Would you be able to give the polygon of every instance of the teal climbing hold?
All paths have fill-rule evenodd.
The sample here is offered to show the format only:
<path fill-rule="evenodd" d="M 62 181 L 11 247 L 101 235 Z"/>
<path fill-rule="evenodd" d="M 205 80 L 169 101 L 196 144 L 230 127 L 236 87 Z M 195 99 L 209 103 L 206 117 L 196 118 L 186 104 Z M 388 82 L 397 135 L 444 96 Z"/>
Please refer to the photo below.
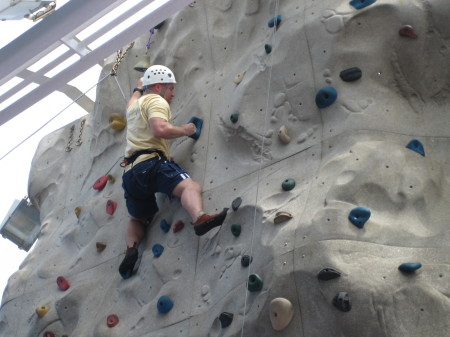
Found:
<path fill-rule="evenodd" d="M 277 29 L 278 27 L 281 23 L 282 19 L 282 16 L 280 15 L 278 15 L 272 18 L 268 21 L 268 25 L 271 29 L 272 28 L 275 26 Z"/>
<path fill-rule="evenodd" d="M 167 223 L 168 222 L 164 219 L 160 221 L 160 227 L 162 230 L 162 231 L 166 233 L 170 231 L 171 225 Z"/>
<path fill-rule="evenodd" d="M 239 118 L 239 114 L 237 113 L 233 113 L 230 117 L 230 119 L 233 124 L 237 123 L 237 122 Z"/>
<path fill-rule="evenodd" d="M 267 54 L 270 54 L 272 50 L 272 46 L 269 44 L 265 44 L 265 45 L 264 47 Z"/>
<path fill-rule="evenodd" d="M 248 255 L 243 255 L 241 259 L 241 265 L 244 267 L 248 267 L 252 261 L 252 257 Z"/>
<path fill-rule="evenodd" d="M 422 264 L 417 262 L 413 263 L 404 263 L 399 266 L 398 269 L 403 272 L 408 273 L 414 273 L 414 272 L 422 267 Z"/>
<path fill-rule="evenodd" d="M 334 103 L 337 98 L 337 92 L 335 88 L 330 86 L 329 87 L 325 87 L 319 90 L 317 94 L 316 95 L 316 100 L 315 98 L 316 105 L 320 108 L 325 108 L 329 106 Z"/>
<path fill-rule="evenodd" d="M 222 328 L 226 328 L 226 327 L 230 326 L 233 320 L 233 316 L 234 316 L 232 313 L 224 312 L 220 314 L 219 319 Z"/>
<path fill-rule="evenodd" d="M 169 312 L 172 308 L 174 304 L 173 303 L 173 302 L 169 297 L 165 295 L 160 297 L 157 303 L 157 309 L 159 312 L 164 314 Z"/>
<path fill-rule="evenodd" d="M 425 156 L 425 152 L 423 144 L 418 140 L 417 139 L 413 139 L 406 145 L 406 149 L 407 148 L 420 154 L 423 156 Z"/>
<path fill-rule="evenodd" d="M 241 234 L 241 225 L 239 224 L 232 224 L 231 227 L 231 231 L 234 236 L 237 237 Z"/>
<path fill-rule="evenodd" d="M 371 215 L 371 210 L 365 207 L 355 207 L 350 213 L 348 217 L 351 223 L 352 222 L 356 227 L 361 228 L 363 228 L 365 224 L 370 217 Z"/>
<path fill-rule="evenodd" d="M 249 276 L 247 284 L 247 287 L 250 292 L 254 292 L 262 290 L 263 286 L 263 281 L 261 277 L 258 274 L 254 273 Z"/>
<path fill-rule="evenodd" d="M 154 246 L 153 244 L 152 251 L 154 255 L 155 258 L 160 257 L 164 250 L 164 247 L 163 246 L 159 244 L 155 244 Z"/>
<path fill-rule="evenodd" d="M 200 136 L 203 123 L 203 120 L 194 116 L 189 120 L 188 124 L 191 123 L 193 123 L 194 124 L 196 128 L 196 132 L 192 135 L 188 137 L 195 139 L 196 141 Z"/>
<path fill-rule="evenodd" d="M 350 0 L 350 5 L 351 5 L 356 9 L 362 9 L 366 7 L 371 5 L 377 1 L 375 0 L 352 0 L 351 2 Z"/>
<path fill-rule="evenodd" d="M 340 78 L 344 81 L 348 82 L 355 81 L 361 78 L 362 76 L 362 72 L 360 68 L 356 67 L 352 67 L 341 71 L 340 74 Z"/>
<path fill-rule="evenodd" d="M 335 269 L 328 267 L 323 269 L 318 273 L 318 275 L 317 276 L 319 280 L 326 281 L 337 278 L 341 276 L 341 273 Z"/>
<path fill-rule="evenodd" d="M 289 179 L 284 180 L 282 184 L 282 188 L 284 191 L 288 191 L 292 190 L 295 186 L 295 184 L 296 184 L 294 179 L 289 178 Z"/>
<path fill-rule="evenodd" d="M 333 302 L 334 306 L 340 310 L 344 312 L 346 312 L 350 311 L 352 307 L 351 300 L 347 292 L 340 292 L 334 297 Z"/>

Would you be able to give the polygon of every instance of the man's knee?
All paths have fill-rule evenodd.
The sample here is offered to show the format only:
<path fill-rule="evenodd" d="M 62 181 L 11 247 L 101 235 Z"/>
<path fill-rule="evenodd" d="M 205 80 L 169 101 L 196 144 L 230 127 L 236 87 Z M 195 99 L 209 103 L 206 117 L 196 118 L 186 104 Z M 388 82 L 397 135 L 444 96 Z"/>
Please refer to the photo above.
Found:
<path fill-rule="evenodd" d="M 183 192 L 187 190 L 190 191 L 195 191 L 199 193 L 201 193 L 201 185 L 197 182 L 191 179 L 192 178 L 187 178 L 179 183 L 175 188 L 172 194 L 177 197 L 180 197 Z"/>

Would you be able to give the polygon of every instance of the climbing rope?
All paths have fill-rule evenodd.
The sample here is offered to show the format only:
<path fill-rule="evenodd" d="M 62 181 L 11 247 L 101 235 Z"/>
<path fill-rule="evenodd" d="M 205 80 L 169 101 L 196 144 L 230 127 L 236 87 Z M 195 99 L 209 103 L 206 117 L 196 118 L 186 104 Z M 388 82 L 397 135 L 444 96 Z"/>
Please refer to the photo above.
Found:
<path fill-rule="evenodd" d="M 255 229 L 257 217 L 257 207 L 259 195 L 259 188 L 263 162 L 264 156 L 264 137 L 261 137 L 261 151 L 258 171 L 257 172 L 257 179 L 255 199 L 254 216 L 251 234 L 250 250 L 249 255 L 252 256 Z M 266 108 L 264 122 L 264 130 L 263 135 L 265 135 L 268 127 L 268 121 L 269 103 L 271 87 L 271 83 L 273 63 L 273 51 L 269 57 L 270 62 L 269 71 L 266 100 Z M 243 314 L 243 320 L 241 332 L 241 337 L 243 337 L 246 317 L 248 295 L 249 291 L 245 289 L 244 307 Z M 277 29 L 277 25 L 272 26 L 271 44 L 273 45 L 275 40 L 275 33 Z M 274 18 L 279 14 L 279 0 L 275 0 L 275 11 Z M 250 276 L 251 267 L 250 263 L 247 273 L 247 281 Z"/>

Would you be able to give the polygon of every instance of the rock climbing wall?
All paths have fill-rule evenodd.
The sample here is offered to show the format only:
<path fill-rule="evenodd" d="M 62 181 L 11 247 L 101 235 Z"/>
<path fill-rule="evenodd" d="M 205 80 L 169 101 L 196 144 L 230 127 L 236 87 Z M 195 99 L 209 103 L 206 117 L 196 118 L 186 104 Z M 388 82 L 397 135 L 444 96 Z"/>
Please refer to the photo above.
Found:
<path fill-rule="evenodd" d="M 172 109 L 176 126 L 186 123 L 193 115 L 204 120 L 200 139 L 182 138 L 172 142 L 172 155 L 202 186 L 205 211 L 212 213 L 233 205 L 222 227 L 197 238 L 180 203 L 158 194 L 159 211 L 140 250 L 142 254 L 139 271 L 126 281 L 117 272 L 125 250 L 125 228 L 128 218 L 122 191 L 120 161 L 124 151 L 126 130 L 119 130 L 126 103 L 141 74 L 132 69 L 144 51 L 150 34 L 144 33 L 122 62 L 115 78 L 109 77 L 98 86 L 95 112 L 45 137 L 37 150 L 30 175 L 29 195 L 41 211 L 42 229 L 37 244 L 7 285 L 0 312 L 0 336 L 131 336 L 139 337 L 270 336 L 415 337 L 447 335 L 450 330 L 450 240 L 449 223 L 450 141 L 448 136 L 450 92 L 450 3 L 446 0 L 327 0 L 218 0 L 194 2 L 169 20 L 154 34 L 149 52 L 153 64 L 165 64 L 174 70 L 178 83 Z M 116 55 L 107 60 L 101 78 L 110 72 Z M 116 79 L 127 97 L 123 98 Z"/>

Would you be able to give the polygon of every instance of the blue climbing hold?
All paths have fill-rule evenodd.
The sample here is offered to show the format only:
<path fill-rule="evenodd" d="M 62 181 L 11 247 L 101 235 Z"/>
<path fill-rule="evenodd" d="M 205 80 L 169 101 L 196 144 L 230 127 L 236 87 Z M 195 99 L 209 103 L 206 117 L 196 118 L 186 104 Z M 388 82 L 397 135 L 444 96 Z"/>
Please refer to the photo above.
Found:
<path fill-rule="evenodd" d="M 158 301 L 157 304 L 157 309 L 159 312 L 164 314 L 169 312 L 172 309 L 173 305 L 173 301 L 167 296 L 161 296 Z"/>
<path fill-rule="evenodd" d="M 272 50 L 272 46 L 269 44 L 265 44 L 265 45 L 264 47 L 267 54 L 270 54 Z"/>
<path fill-rule="evenodd" d="M 422 264 L 417 262 L 413 263 L 404 263 L 399 266 L 398 269 L 403 272 L 408 273 L 412 273 L 416 271 L 417 270 L 422 267 Z"/>
<path fill-rule="evenodd" d="M 357 227 L 359 228 L 363 228 L 365 224 L 370 217 L 371 213 L 370 209 L 369 209 L 365 207 L 355 207 L 350 213 L 348 217 L 351 222 Z"/>
<path fill-rule="evenodd" d="M 164 247 L 163 246 L 159 244 L 155 244 L 154 246 L 153 244 L 152 251 L 154 255 L 155 258 L 160 257 L 164 250 Z"/>
<path fill-rule="evenodd" d="M 329 106 L 334 103 L 337 97 L 337 92 L 335 88 L 330 86 L 329 87 L 325 87 L 319 90 L 317 94 L 316 93 L 316 97 L 315 101 L 318 108 L 325 108 Z"/>
<path fill-rule="evenodd" d="M 425 156 L 424 146 L 423 145 L 419 140 L 415 139 L 413 139 L 406 145 L 406 149 L 407 148 L 420 154 L 423 156 Z"/>
<path fill-rule="evenodd" d="M 203 120 L 199 118 L 194 116 L 189 120 L 188 124 L 191 123 L 195 124 L 196 128 L 196 133 L 188 137 L 195 139 L 196 141 L 200 136 L 203 123 Z"/>
<path fill-rule="evenodd" d="M 169 232 L 171 225 L 167 223 L 168 222 L 164 219 L 160 221 L 160 227 L 165 233 Z"/>
<path fill-rule="evenodd" d="M 362 9 L 366 7 L 371 5 L 377 1 L 375 0 L 352 0 L 351 2 L 350 0 L 350 5 L 351 5 L 356 9 Z"/>
<path fill-rule="evenodd" d="M 282 20 L 282 16 L 280 15 L 278 15 L 272 18 L 268 21 L 268 26 L 271 28 L 275 26 L 277 29 L 279 25 L 280 25 Z"/>
<path fill-rule="evenodd" d="M 360 68 L 356 67 L 352 67 L 341 71 L 340 74 L 340 78 L 344 81 L 348 82 L 355 81 L 361 78 L 362 76 L 362 72 Z"/>

